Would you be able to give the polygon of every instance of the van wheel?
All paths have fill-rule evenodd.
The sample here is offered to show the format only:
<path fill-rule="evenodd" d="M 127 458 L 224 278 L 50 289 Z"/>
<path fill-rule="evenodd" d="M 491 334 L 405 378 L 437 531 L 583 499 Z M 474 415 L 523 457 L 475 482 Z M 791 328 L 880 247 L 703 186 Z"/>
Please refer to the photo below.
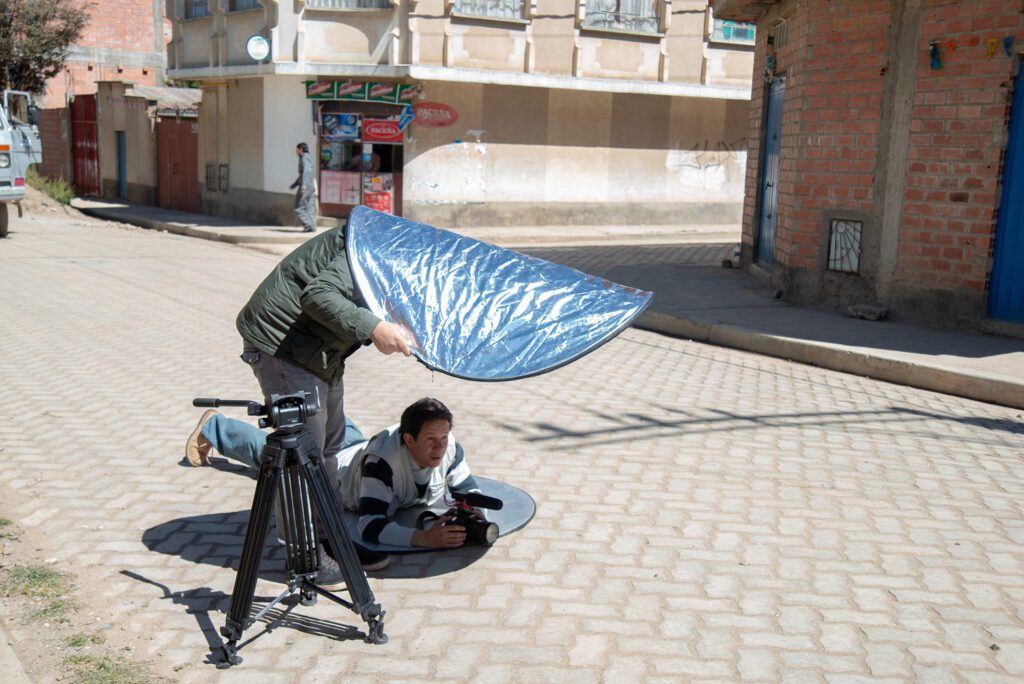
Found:
<path fill-rule="evenodd" d="M 5 238 L 8 234 L 8 226 L 9 220 L 7 203 L 0 203 L 0 238 Z"/>

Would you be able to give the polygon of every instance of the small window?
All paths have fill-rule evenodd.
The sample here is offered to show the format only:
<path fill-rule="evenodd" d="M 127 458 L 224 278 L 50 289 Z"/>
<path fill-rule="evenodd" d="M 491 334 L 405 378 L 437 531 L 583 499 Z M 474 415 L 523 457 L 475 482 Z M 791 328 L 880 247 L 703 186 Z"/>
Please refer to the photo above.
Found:
<path fill-rule="evenodd" d="M 830 220 L 828 270 L 858 274 L 861 248 L 862 222 L 853 220 L 834 219 Z"/>
<path fill-rule="evenodd" d="M 248 10 L 260 7 L 258 0 L 229 0 L 229 12 Z"/>
<path fill-rule="evenodd" d="M 389 9 L 392 7 L 390 0 L 306 0 L 306 5 L 307 9 L 327 10 L 348 10 L 371 9 Z"/>
<path fill-rule="evenodd" d="M 523 0 L 455 0 L 454 11 L 460 15 L 484 17 L 500 19 L 523 19 Z"/>
<path fill-rule="evenodd" d="M 619 30 L 648 33 L 659 33 L 660 0 L 588 0 L 586 4 L 586 14 L 583 24 L 584 28 L 594 28 Z"/>
<path fill-rule="evenodd" d="M 714 19 L 712 35 L 709 39 L 713 42 L 727 43 L 741 45 L 754 45 L 755 41 L 755 26 L 751 24 L 742 23 L 718 19 Z"/>
<path fill-rule="evenodd" d="M 208 7 L 208 0 L 185 0 L 185 19 L 191 19 L 209 16 L 210 14 Z"/>

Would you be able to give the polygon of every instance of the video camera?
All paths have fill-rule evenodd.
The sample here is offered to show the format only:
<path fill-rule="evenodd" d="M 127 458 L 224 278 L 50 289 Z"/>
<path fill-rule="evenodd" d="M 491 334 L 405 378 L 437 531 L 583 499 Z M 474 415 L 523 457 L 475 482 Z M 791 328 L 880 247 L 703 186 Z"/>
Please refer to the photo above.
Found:
<path fill-rule="evenodd" d="M 251 400 L 236 400 L 213 398 L 194 398 L 193 405 L 197 407 L 214 408 L 225 406 L 238 406 L 247 408 L 247 414 L 251 416 L 262 416 L 259 420 L 259 427 L 286 431 L 301 427 L 307 419 L 318 412 L 318 402 L 314 399 L 306 401 L 313 395 L 303 390 L 295 393 L 282 395 L 272 394 L 265 405 Z"/>
<path fill-rule="evenodd" d="M 473 511 L 474 507 L 492 510 L 501 510 L 504 503 L 499 499 L 481 494 L 477 492 L 450 492 L 455 504 L 445 515 L 453 517 L 450 521 L 442 524 L 462 525 L 466 530 L 466 544 L 493 545 L 499 535 L 498 524 L 478 518 Z"/>

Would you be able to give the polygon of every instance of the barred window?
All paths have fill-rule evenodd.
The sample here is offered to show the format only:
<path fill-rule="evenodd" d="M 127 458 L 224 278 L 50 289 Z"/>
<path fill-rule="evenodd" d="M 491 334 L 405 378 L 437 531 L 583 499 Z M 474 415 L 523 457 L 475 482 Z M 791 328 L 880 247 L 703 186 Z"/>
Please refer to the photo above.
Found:
<path fill-rule="evenodd" d="M 523 0 L 456 0 L 454 7 L 456 13 L 464 15 L 504 19 L 523 19 Z"/>
<path fill-rule="evenodd" d="M 375 9 L 391 9 L 391 4 L 390 0 L 306 0 L 306 6 L 308 9 L 331 10 Z"/>
<path fill-rule="evenodd" d="M 185 0 L 185 18 L 187 19 L 205 17 L 210 15 L 208 7 L 208 0 Z"/>
<path fill-rule="evenodd" d="M 660 0 L 588 0 L 586 4 L 586 14 L 583 26 L 587 28 L 597 28 L 622 30 L 638 32 L 655 33 L 659 32 Z"/>
<path fill-rule="evenodd" d="M 714 19 L 711 41 L 716 42 L 729 43 L 743 45 L 754 45 L 755 41 L 755 26 L 751 24 L 740 23 L 726 20 Z"/>
<path fill-rule="evenodd" d="M 258 0 L 229 0 L 229 11 L 231 12 L 255 9 L 260 6 Z"/>

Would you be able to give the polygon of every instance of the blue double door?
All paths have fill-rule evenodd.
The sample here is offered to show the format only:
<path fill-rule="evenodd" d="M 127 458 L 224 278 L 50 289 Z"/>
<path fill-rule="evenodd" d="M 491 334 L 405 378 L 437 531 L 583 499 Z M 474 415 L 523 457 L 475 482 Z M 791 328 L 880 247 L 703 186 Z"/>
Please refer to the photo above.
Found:
<path fill-rule="evenodd" d="M 999 207 L 993 267 L 990 279 L 988 314 L 993 318 L 1017 321 L 1024 321 L 1024 65 L 1022 65 L 1016 79 L 1011 114 L 1009 142 L 1005 157 L 1001 202 Z"/>

